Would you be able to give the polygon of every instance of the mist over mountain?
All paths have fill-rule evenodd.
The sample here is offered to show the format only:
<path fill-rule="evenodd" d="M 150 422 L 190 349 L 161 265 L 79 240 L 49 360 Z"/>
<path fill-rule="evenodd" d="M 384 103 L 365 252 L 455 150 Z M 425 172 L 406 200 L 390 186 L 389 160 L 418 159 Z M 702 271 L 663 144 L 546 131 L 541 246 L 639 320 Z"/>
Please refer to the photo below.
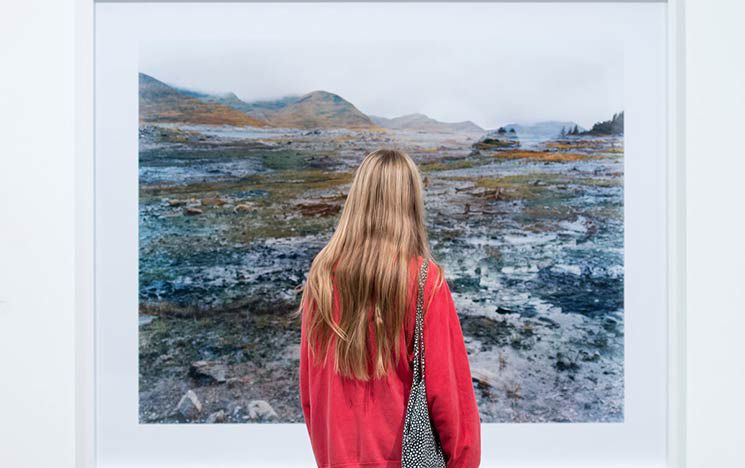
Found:
<path fill-rule="evenodd" d="M 416 113 L 393 118 L 388 118 L 376 116 L 370 116 L 370 119 L 376 124 L 383 128 L 403 130 L 412 130 L 436 132 L 442 132 L 483 133 L 486 131 L 471 121 L 457 122 L 451 123 L 438 121 L 420 113 Z"/>
<path fill-rule="evenodd" d="M 323 90 L 317 90 L 301 96 L 290 95 L 275 99 L 245 101 L 232 92 L 213 94 L 172 86 L 144 73 L 140 73 L 140 121 L 145 122 L 158 122 L 265 127 L 296 128 L 308 129 L 312 128 L 385 129 L 439 133 L 462 133 L 485 134 L 486 130 L 471 121 L 453 122 L 442 122 L 421 113 L 414 113 L 392 118 L 366 115 L 353 104 L 339 95 Z M 589 132 L 572 121 L 544 121 L 528 124 L 513 123 L 500 127 L 512 135 L 512 130 L 520 137 L 554 138 L 577 127 L 577 133 L 588 132 L 600 134 L 623 132 L 623 112 L 606 122 L 598 122 Z"/>
<path fill-rule="evenodd" d="M 141 122 L 160 122 L 198 124 L 247 126 L 262 127 L 267 126 L 266 123 L 228 106 L 215 102 L 208 102 L 189 95 L 146 74 L 139 73 L 139 118 Z"/>
<path fill-rule="evenodd" d="M 263 121 L 274 127 L 301 128 L 346 128 L 355 129 L 376 127 L 369 117 L 360 111 L 351 103 L 340 96 L 326 91 L 315 91 L 302 96 L 287 96 L 273 100 L 243 101 L 235 94 L 231 92 L 222 94 L 207 94 L 183 89 L 183 92 L 204 102 L 219 104 L 230 107 L 256 119 Z"/>

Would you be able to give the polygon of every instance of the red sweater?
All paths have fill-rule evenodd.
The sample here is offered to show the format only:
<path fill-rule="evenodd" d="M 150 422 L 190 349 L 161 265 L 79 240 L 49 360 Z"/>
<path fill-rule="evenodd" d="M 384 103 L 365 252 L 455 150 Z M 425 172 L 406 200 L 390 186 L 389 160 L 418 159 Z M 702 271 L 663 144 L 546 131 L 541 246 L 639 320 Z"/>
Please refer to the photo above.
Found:
<path fill-rule="evenodd" d="M 407 357 L 391 368 L 385 377 L 365 382 L 339 376 L 333 369 L 333 340 L 330 349 L 330 357 L 325 365 L 315 364 L 310 356 L 306 336 L 306 321 L 303 313 L 300 359 L 300 391 L 302 407 L 317 465 L 323 468 L 401 468 L 402 439 L 405 409 L 412 381 L 413 339 L 415 300 L 411 300 L 407 325 L 401 335 L 401 349 L 407 350 Z M 424 333 L 426 368 L 425 378 L 428 404 L 433 425 L 439 435 L 448 468 L 474 468 L 480 464 L 480 423 L 463 336 L 449 288 L 446 282 L 434 292 L 436 267 L 430 262 L 428 279 L 425 286 L 425 310 Z M 416 291 L 416 275 L 422 262 L 419 256 L 411 265 L 410 291 Z M 334 316 L 338 317 L 339 299 L 336 292 Z"/>

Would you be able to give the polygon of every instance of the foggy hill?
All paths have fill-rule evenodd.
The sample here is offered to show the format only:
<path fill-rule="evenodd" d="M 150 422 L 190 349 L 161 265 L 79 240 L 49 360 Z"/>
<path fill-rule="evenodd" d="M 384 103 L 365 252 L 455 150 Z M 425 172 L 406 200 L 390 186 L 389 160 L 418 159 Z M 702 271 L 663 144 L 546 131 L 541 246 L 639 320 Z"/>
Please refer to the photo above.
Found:
<path fill-rule="evenodd" d="M 315 91 L 302 96 L 287 96 L 272 100 L 244 101 L 232 92 L 218 95 L 205 94 L 191 91 L 184 91 L 204 102 L 215 103 L 233 108 L 253 118 L 261 120 L 275 127 L 298 128 L 375 128 L 375 124 L 352 104 L 338 95 L 324 91 Z"/>
<path fill-rule="evenodd" d="M 146 74 L 139 73 L 139 118 L 141 122 L 161 122 L 199 124 L 245 126 L 264 127 L 266 123 L 228 106 L 215 102 L 208 102 L 189 95 Z"/>
<path fill-rule="evenodd" d="M 450 123 L 446 122 L 441 122 L 419 113 L 415 113 L 394 118 L 387 118 L 375 116 L 370 116 L 371 120 L 376 124 L 384 128 L 392 129 L 413 130 L 436 132 L 446 132 L 483 133 L 486 131 L 471 121 Z"/>
<path fill-rule="evenodd" d="M 289 105 L 296 103 L 300 98 L 299 96 L 286 96 L 281 98 L 269 100 L 249 101 L 245 101 L 239 98 L 235 93 L 231 92 L 220 94 L 208 94 L 187 90 L 181 90 L 184 92 L 203 101 L 217 103 L 231 107 L 259 120 L 268 121 L 272 115 L 281 109 Z"/>
<path fill-rule="evenodd" d="M 272 126 L 294 128 L 349 128 L 353 129 L 368 128 L 377 128 L 367 115 L 358 110 L 355 106 L 338 95 L 324 91 L 315 91 L 298 98 L 295 102 L 290 102 L 273 112 L 268 112 L 268 120 Z"/>

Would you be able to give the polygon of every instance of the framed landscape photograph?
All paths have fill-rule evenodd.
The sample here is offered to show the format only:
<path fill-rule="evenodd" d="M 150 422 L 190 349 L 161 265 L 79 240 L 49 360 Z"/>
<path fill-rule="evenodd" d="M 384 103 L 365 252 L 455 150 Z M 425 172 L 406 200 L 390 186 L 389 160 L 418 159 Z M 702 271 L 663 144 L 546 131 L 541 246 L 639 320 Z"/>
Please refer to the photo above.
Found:
<path fill-rule="evenodd" d="M 310 262 L 332 235 L 356 167 L 368 152 L 390 147 L 408 152 L 422 171 L 428 229 L 434 260 L 444 267 L 465 339 L 482 426 L 482 466 L 666 466 L 668 454 L 669 348 L 668 293 L 669 270 L 669 7 L 665 2 L 471 3 L 102 3 L 95 8 L 95 249 L 94 466 L 311 466 L 313 462 L 298 394 L 300 323 L 295 313 Z"/>
<path fill-rule="evenodd" d="M 624 166 L 623 55 L 619 42 L 519 41 L 506 48 L 499 42 L 369 39 L 343 43 L 303 40 L 209 42 L 207 48 L 189 41 L 141 42 L 139 52 L 139 414 L 141 423 L 266 422 L 303 422 L 298 393 L 299 321 L 292 318 L 310 262 L 331 236 L 355 169 L 367 153 L 384 146 L 404 149 L 419 165 L 425 178 L 428 225 L 434 257 L 447 271 L 468 348 L 483 422 L 622 422 L 624 418 Z M 546 83 L 545 68 L 559 69 L 565 75 L 560 83 Z"/>

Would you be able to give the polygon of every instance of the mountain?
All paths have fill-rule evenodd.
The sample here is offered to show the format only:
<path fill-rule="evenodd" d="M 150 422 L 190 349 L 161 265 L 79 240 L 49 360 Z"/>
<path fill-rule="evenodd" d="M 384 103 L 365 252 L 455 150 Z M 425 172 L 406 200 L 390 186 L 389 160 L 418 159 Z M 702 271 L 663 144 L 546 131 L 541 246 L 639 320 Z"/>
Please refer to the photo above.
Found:
<path fill-rule="evenodd" d="M 549 138 L 554 138 L 561 135 L 562 129 L 568 131 L 576 126 L 577 126 L 579 131 L 585 130 L 574 122 L 568 121 L 542 121 L 531 124 L 520 124 L 514 123 L 502 126 L 508 130 L 514 129 L 519 136 Z"/>
<path fill-rule="evenodd" d="M 338 95 L 324 91 L 315 91 L 302 96 L 286 96 L 275 100 L 243 101 L 233 93 L 214 95 L 185 90 L 183 91 L 203 102 L 223 105 L 239 111 L 255 119 L 261 120 L 274 127 L 299 128 L 376 128 L 375 124 L 352 104 Z"/>
<path fill-rule="evenodd" d="M 257 118 L 268 120 L 278 111 L 288 106 L 296 103 L 300 100 L 300 96 L 287 96 L 272 100 L 265 100 L 246 102 L 242 101 L 235 107 L 250 115 Z"/>
<path fill-rule="evenodd" d="M 449 133 L 485 133 L 484 129 L 470 121 L 450 123 L 437 121 L 422 114 L 412 114 L 390 119 L 381 117 L 369 117 L 356 108 L 353 104 L 336 94 L 320 90 L 300 96 L 287 96 L 276 99 L 253 101 L 244 101 L 234 93 L 210 94 L 171 86 L 140 72 L 140 121 L 145 122 L 159 122 L 226 125 L 243 125 L 263 127 L 306 128 L 334 128 L 367 129 L 384 128 Z"/>
<path fill-rule="evenodd" d="M 295 102 L 290 101 L 275 111 L 268 110 L 267 114 L 269 123 L 276 127 L 299 128 L 346 128 L 357 129 L 377 127 L 368 116 L 361 112 L 353 105 L 338 95 L 324 91 L 314 91 L 298 98 Z"/>
<path fill-rule="evenodd" d="M 179 89 L 183 93 L 189 95 L 205 102 L 215 103 L 227 106 L 240 111 L 250 116 L 260 120 L 268 121 L 271 116 L 277 111 L 289 105 L 297 102 L 301 98 L 298 96 L 288 96 L 273 100 L 250 101 L 250 102 L 241 100 L 235 93 L 231 92 L 220 94 L 207 94 L 185 89 Z"/>
<path fill-rule="evenodd" d="M 250 116 L 232 107 L 216 102 L 205 101 L 166 84 L 148 75 L 139 73 L 139 117 L 141 122 L 179 123 L 196 124 L 245 126 L 263 127 L 268 125 L 265 122 Z"/>
<path fill-rule="evenodd" d="M 459 132 L 462 133 L 484 133 L 485 130 L 470 121 L 451 123 L 437 121 L 423 114 L 416 113 L 389 119 L 384 117 L 370 116 L 370 119 L 376 124 L 384 128 L 392 129 L 426 131 L 432 132 L 451 133 Z"/>

